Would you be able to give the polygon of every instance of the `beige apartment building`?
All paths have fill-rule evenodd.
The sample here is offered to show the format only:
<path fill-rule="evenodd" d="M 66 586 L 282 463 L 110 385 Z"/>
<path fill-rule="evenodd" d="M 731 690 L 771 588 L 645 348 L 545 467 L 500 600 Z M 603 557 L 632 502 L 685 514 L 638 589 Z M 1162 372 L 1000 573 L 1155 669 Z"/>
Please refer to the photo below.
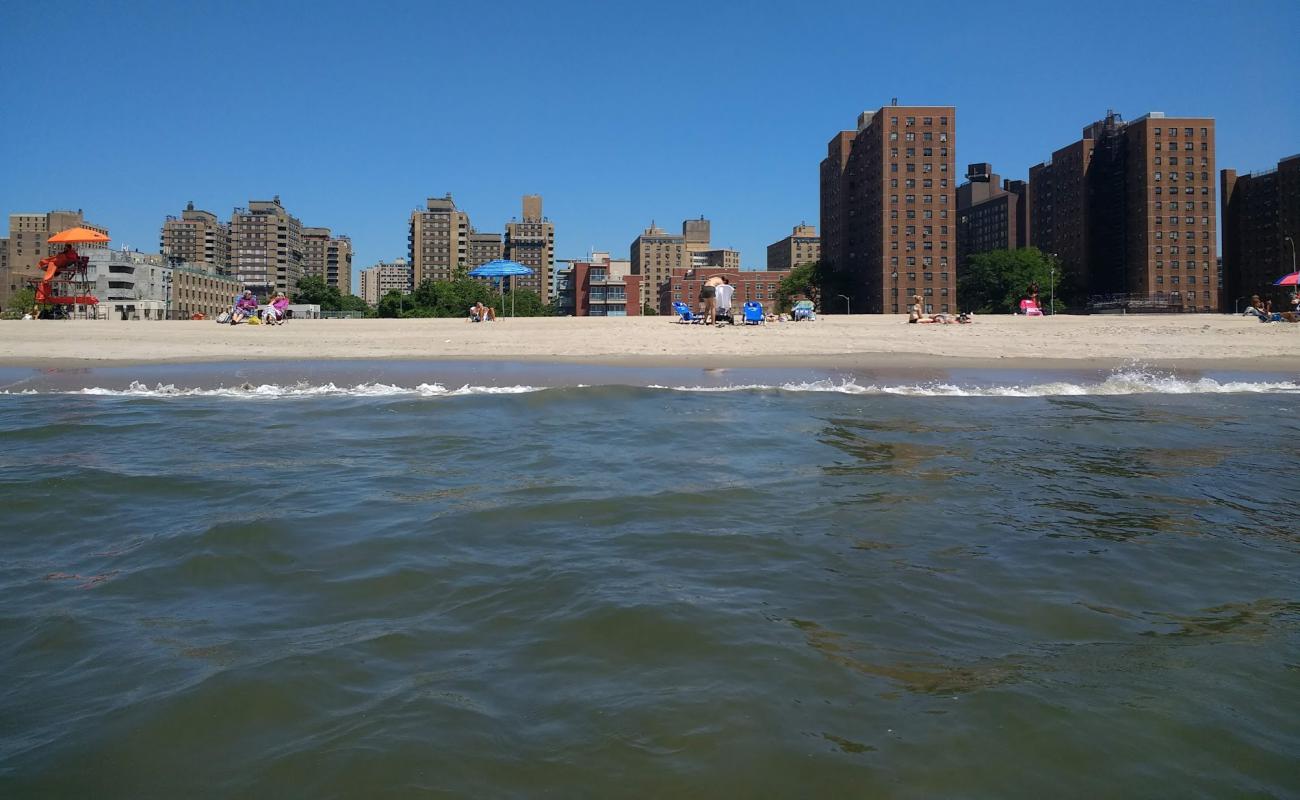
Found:
<path fill-rule="evenodd" d="M 405 259 L 399 258 L 389 262 L 381 262 L 360 272 L 360 297 L 371 306 L 377 306 L 380 300 L 391 291 L 396 290 L 408 295 L 413 290 L 412 271 L 409 262 Z"/>
<path fill-rule="evenodd" d="M 499 233 L 482 233 L 472 229 L 466 239 L 466 252 L 465 267 L 469 270 L 493 260 L 501 259 L 504 251 L 503 235 Z"/>
<path fill-rule="evenodd" d="M 442 198 L 427 198 L 426 209 L 416 209 L 410 216 L 408 240 L 408 258 L 411 266 L 413 286 L 427 280 L 451 280 L 458 268 L 468 260 L 468 238 L 471 231 L 468 213 L 458 210 L 449 192 Z"/>
<path fill-rule="evenodd" d="M 180 216 L 167 216 L 161 231 L 161 253 L 174 263 L 188 263 L 204 268 L 209 268 L 220 274 L 228 274 L 230 270 L 230 225 L 220 220 L 212 212 L 196 209 L 191 201 Z"/>
<path fill-rule="evenodd" d="M 235 208 L 231 223 L 231 272 L 242 284 L 260 297 L 275 291 L 293 292 L 299 279 L 304 276 L 304 256 L 301 221 L 284 209 L 277 194 L 272 200 L 252 200 L 247 208 Z"/>
<path fill-rule="evenodd" d="M 534 270 L 535 275 L 512 279 L 512 287 L 536 291 L 544 302 L 551 296 L 551 277 L 554 266 L 554 248 L 555 234 L 553 222 L 544 217 L 541 195 L 525 195 L 522 200 L 522 218 L 507 223 L 505 235 L 505 257 Z"/>
<path fill-rule="evenodd" d="M 741 251 L 724 248 L 713 248 L 711 244 L 711 222 L 703 217 L 683 221 L 682 235 L 670 234 L 652 223 L 631 245 L 631 261 L 633 273 L 642 276 L 643 297 L 656 299 L 671 278 L 673 270 L 713 267 L 730 270 L 740 270 Z"/>
<path fill-rule="evenodd" d="M 305 276 L 320 277 L 327 285 L 335 287 L 342 294 L 351 294 L 352 248 L 350 238 L 346 236 L 332 236 L 329 227 L 304 227 L 303 232 L 303 263 Z"/>
<path fill-rule="evenodd" d="M 84 227 L 108 235 L 108 229 L 86 221 L 81 210 L 57 210 L 44 213 L 22 213 L 9 215 L 9 235 L 4 241 L 5 254 L 0 272 L 0 305 L 7 305 L 12 294 L 27 287 L 33 279 L 40 276 L 37 266 L 40 260 L 61 250 L 63 245 L 49 245 L 48 238 L 56 233 L 76 227 Z M 82 244 L 77 246 L 78 250 L 108 246 L 104 244 L 91 245 Z"/>
<path fill-rule="evenodd" d="M 815 226 L 810 226 L 802 223 L 794 227 L 792 234 L 779 241 L 768 246 L 767 251 L 767 271 L 779 271 L 790 270 L 797 266 L 815 263 L 820 259 L 820 239 L 817 235 Z"/>

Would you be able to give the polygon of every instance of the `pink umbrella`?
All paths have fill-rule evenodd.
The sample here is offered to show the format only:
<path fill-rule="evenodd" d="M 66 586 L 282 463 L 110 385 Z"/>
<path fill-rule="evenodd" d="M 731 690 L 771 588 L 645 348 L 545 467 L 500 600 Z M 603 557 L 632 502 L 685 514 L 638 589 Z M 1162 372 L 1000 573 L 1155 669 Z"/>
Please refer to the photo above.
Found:
<path fill-rule="evenodd" d="M 1300 285 L 1300 272 L 1294 272 L 1280 278 L 1274 282 L 1274 285 L 1279 286 L 1295 286 Z"/>

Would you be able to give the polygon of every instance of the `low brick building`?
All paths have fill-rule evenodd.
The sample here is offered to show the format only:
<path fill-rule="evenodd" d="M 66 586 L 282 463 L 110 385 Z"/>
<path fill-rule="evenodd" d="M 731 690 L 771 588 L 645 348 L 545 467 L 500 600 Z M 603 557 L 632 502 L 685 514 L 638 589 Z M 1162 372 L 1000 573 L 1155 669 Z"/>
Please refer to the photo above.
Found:
<path fill-rule="evenodd" d="M 572 296 L 572 305 L 566 302 L 564 306 L 571 309 L 574 316 L 639 316 L 642 312 L 643 295 L 642 290 L 642 275 L 634 275 L 611 267 L 610 262 L 593 262 L 581 261 L 572 263 L 572 269 L 565 284 L 565 290 Z"/>
<path fill-rule="evenodd" d="M 658 302 L 660 314 L 672 314 L 672 302 L 683 301 L 694 310 L 699 307 L 699 293 L 705 282 L 714 277 L 727 277 L 735 290 L 731 307 L 738 312 L 746 301 L 755 300 L 763 305 L 765 313 L 774 313 L 780 310 L 776 308 L 776 295 L 781 279 L 787 276 L 789 272 L 779 271 L 749 271 L 706 268 L 689 270 L 682 269 L 672 270 L 659 295 Z"/>
<path fill-rule="evenodd" d="M 232 307 L 235 296 L 243 290 L 243 285 L 237 278 L 218 274 L 212 271 L 186 266 L 175 266 L 171 270 L 172 303 L 172 317 L 180 319 L 189 319 L 200 313 L 210 320 Z"/>

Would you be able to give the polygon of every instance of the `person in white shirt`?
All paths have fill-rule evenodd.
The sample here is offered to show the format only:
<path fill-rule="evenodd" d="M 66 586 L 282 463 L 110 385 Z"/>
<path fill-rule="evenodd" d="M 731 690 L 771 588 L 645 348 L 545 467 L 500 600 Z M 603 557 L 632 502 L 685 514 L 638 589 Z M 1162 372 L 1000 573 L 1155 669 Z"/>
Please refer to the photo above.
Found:
<path fill-rule="evenodd" d="M 735 288 L 731 285 L 727 276 L 721 276 L 722 283 L 715 290 L 715 295 L 717 315 L 725 317 L 730 323 L 734 325 L 734 318 L 732 312 L 732 299 L 734 294 Z"/>

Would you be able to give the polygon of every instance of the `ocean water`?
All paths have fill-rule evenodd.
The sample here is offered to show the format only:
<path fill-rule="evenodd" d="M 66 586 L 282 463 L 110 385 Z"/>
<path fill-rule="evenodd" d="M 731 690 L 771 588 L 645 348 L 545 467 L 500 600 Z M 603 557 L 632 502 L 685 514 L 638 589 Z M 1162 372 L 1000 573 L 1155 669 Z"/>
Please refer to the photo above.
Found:
<path fill-rule="evenodd" d="M 0 797 L 1293 797 L 1300 794 L 1300 455 L 1300 386 L 1293 375 L 943 373 L 900 375 L 405 364 L 340 367 L 167 368 L 0 374 Z"/>

